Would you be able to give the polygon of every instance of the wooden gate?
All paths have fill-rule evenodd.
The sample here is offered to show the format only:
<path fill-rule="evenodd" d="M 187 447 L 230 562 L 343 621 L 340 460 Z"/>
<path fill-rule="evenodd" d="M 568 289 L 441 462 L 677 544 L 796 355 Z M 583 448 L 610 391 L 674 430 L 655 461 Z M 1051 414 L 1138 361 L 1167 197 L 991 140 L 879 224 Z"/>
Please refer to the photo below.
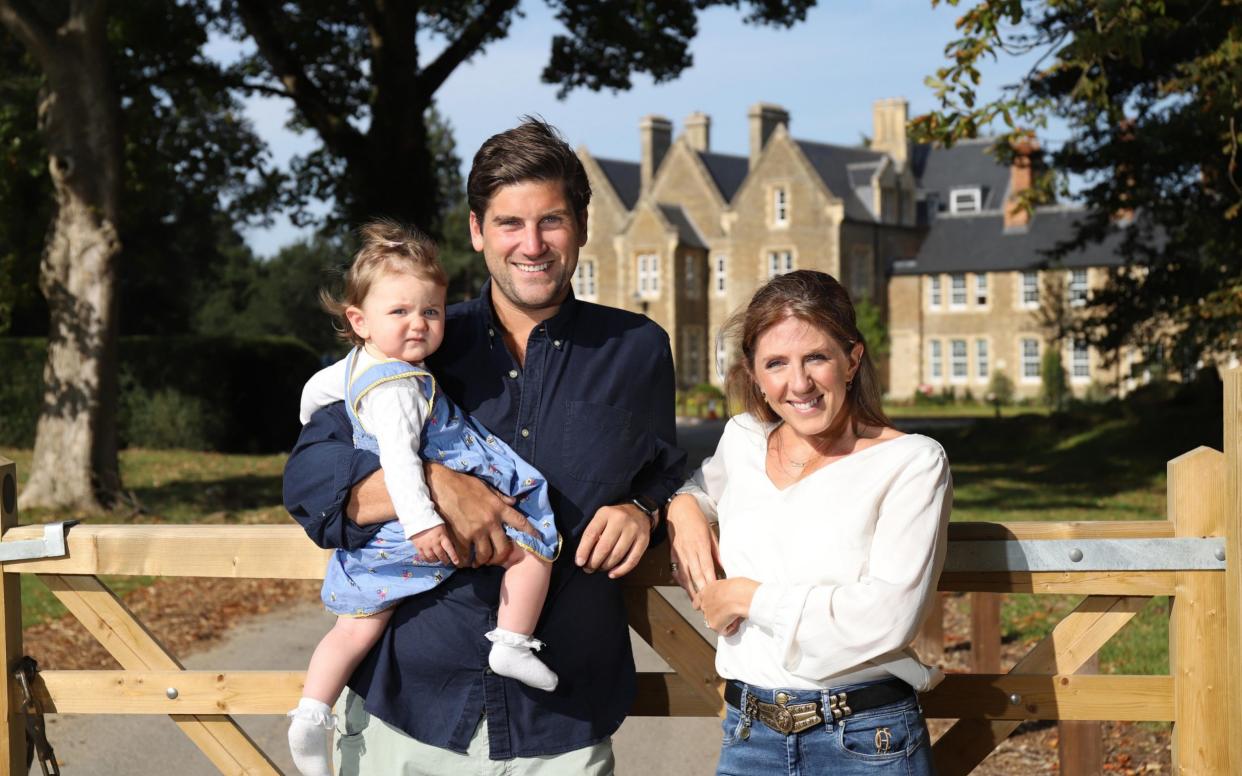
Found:
<path fill-rule="evenodd" d="M 1178 774 L 1242 774 L 1242 562 L 1242 488 L 1242 368 L 1225 375 L 1224 453 L 1202 447 L 1168 462 L 1168 520 L 1132 522 L 1024 523 L 959 523 L 950 526 L 950 556 L 957 560 L 941 579 L 940 590 L 1084 595 L 1082 602 L 1006 674 L 954 674 L 920 699 L 928 716 L 957 719 L 933 747 L 941 776 L 968 774 L 1024 720 L 1144 720 L 1173 722 L 1173 764 Z M 33 688 L 48 713 L 168 714 L 224 774 L 279 774 L 279 770 L 233 721 L 231 714 L 282 714 L 298 702 L 303 674 L 299 671 L 187 671 L 99 579 L 100 575 L 320 579 L 330 554 L 312 545 L 298 526 L 80 525 L 69 530 L 65 557 L 6 562 L 0 575 L 1 657 L 9 670 L 0 690 L 5 719 L 0 728 L 0 762 L 9 774 L 25 773 L 24 715 L 12 671 L 22 654 L 19 574 L 36 574 L 123 667 L 118 671 L 41 671 Z M 640 674 L 635 716 L 718 716 L 723 712 L 722 685 L 714 671 L 714 648 L 655 588 L 669 583 L 667 547 L 654 548 L 625 582 L 631 625 L 676 672 Z M 1227 562 L 1113 569 L 1039 571 L 1021 562 L 999 568 L 988 552 L 1044 552 L 1069 547 L 1065 542 L 1109 548 L 1158 541 L 1216 538 Z M 1172 596 L 1168 676 L 1090 675 L 1076 672 L 1154 596 Z M 17 525 L 15 464 L 0 460 L 0 529 L 4 543 L 39 539 L 41 528 Z"/>

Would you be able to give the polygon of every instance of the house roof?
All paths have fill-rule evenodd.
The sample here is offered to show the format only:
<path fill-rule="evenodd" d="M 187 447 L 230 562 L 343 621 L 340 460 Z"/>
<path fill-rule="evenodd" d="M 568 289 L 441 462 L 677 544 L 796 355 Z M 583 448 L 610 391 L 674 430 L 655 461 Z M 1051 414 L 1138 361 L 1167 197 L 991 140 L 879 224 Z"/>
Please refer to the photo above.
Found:
<path fill-rule="evenodd" d="M 981 271 L 1013 271 L 1034 269 L 1049 264 L 1047 252 L 1060 242 L 1071 238 L 1086 211 L 1075 207 L 1037 208 L 1028 227 L 1006 230 L 1001 212 L 943 215 L 934 219 L 915 259 L 894 261 L 891 269 L 894 275 L 902 275 Z M 1101 243 L 1089 245 L 1064 257 L 1058 265 L 1067 267 L 1115 266 L 1123 263 L 1116 251 L 1120 241 L 1119 232 Z"/>
<path fill-rule="evenodd" d="M 830 192 L 844 201 L 845 215 L 847 219 L 870 222 L 876 220 L 869 203 L 870 177 L 865 168 L 870 165 L 879 165 L 885 154 L 861 147 L 851 147 L 797 140 L 795 142 Z"/>
<path fill-rule="evenodd" d="M 638 199 L 641 183 L 641 176 L 640 165 L 636 162 L 618 160 L 595 157 L 596 162 L 618 195 L 627 211 L 632 210 Z"/>
<path fill-rule="evenodd" d="M 1009 183 L 1009 168 L 1000 163 L 986 151 L 995 141 L 994 137 L 974 140 L 960 141 L 951 148 L 932 147 L 927 145 L 911 145 L 909 156 L 912 171 L 922 192 L 935 194 L 939 207 L 947 209 L 950 202 L 950 192 L 955 188 L 981 187 L 981 210 L 1002 210 Z"/>
<path fill-rule="evenodd" d="M 659 203 L 657 206 L 665 219 L 677 230 L 680 242 L 686 246 L 704 249 L 708 248 L 706 241 L 683 208 L 679 205 Z"/>
<path fill-rule="evenodd" d="M 747 175 L 749 170 L 749 161 L 747 157 L 707 152 L 697 152 L 703 163 L 726 202 L 730 202 Z"/>

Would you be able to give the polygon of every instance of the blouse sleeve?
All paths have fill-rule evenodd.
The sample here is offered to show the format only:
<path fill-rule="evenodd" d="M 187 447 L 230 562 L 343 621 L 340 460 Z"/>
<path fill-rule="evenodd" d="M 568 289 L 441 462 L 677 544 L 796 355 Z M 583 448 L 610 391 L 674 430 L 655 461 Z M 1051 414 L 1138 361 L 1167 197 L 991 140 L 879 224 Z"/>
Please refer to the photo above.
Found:
<path fill-rule="evenodd" d="M 413 380 L 399 380 L 377 385 L 363 398 L 358 410 L 359 417 L 366 429 L 377 437 L 380 463 L 385 475 L 385 483 L 400 523 L 407 538 L 427 529 L 443 524 L 443 520 L 435 509 L 425 481 L 423 462 L 418 452 L 421 434 L 428 411 L 427 401 Z"/>
<path fill-rule="evenodd" d="M 761 584 L 754 593 L 748 620 L 772 632 L 783 644 L 783 665 L 790 673 L 813 680 L 836 674 L 908 646 L 917 633 L 925 606 L 934 592 L 945 557 L 947 527 L 952 501 L 951 475 L 943 452 L 937 445 L 920 452 L 898 473 L 879 502 L 879 512 L 865 572 L 857 582 L 837 585 L 793 585 Z"/>
<path fill-rule="evenodd" d="M 677 490 L 676 495 L 689 494 L 695 497 L 703 514 L 712 522 L 718 522 L 718 503 L 723 493 L 727 478 L 725 447 L 730 443 L 730 436 L 736 433 L 736 421 L 731 419 L 726 426 L 714 454 L 704 460 L 700 466 L 682 486 Z"/>

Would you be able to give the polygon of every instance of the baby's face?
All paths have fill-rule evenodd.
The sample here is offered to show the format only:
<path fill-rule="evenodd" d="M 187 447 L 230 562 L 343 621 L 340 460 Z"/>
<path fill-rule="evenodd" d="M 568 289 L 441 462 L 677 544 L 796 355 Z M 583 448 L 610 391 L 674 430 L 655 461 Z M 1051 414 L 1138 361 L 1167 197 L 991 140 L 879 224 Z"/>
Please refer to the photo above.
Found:
<path fill-rule="evenodd" d="M 411 363 L 418 363 L 437 350 L 444 337 L 446 289 L 434 282 L 406 273 L 385 273 L 374 282 L 360 307 L 349 309 L 357 312 L 348 316 L 355 332 L 371 346 L 387 357 L 398 359 Z"/>

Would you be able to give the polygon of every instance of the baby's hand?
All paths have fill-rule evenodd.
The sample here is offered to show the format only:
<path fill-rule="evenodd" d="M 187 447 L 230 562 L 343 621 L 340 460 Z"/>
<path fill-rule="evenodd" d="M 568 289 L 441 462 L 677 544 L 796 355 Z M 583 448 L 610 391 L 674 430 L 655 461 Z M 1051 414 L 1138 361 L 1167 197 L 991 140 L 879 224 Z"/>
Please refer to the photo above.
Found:
<path fill-rule="evenodd" d="M 434 560 L 446 565 L 459 566 L 458 555 L 446 529 L 442 524 L 415 534 L 411 539 L 423 561 L 429 561 Z"/>

